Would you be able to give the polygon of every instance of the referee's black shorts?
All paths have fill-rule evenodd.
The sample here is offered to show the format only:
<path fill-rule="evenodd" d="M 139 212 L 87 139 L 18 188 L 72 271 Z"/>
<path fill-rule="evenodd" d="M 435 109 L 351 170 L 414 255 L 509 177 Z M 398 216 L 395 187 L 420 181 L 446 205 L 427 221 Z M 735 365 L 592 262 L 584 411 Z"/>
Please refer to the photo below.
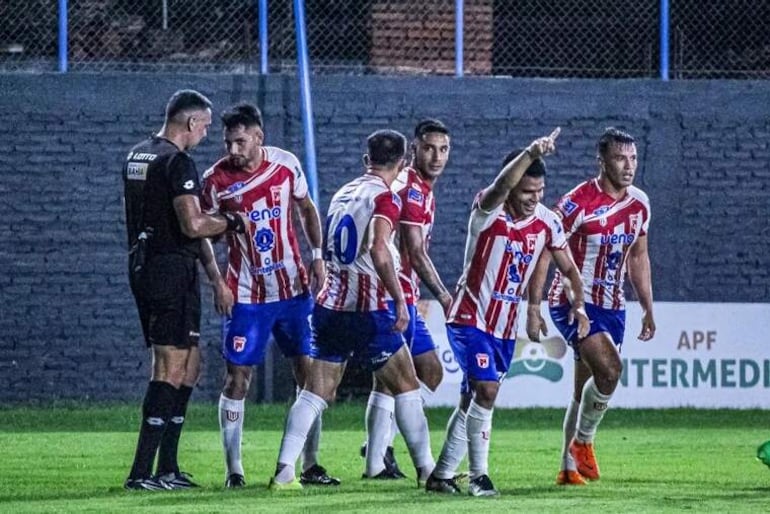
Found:
<path fill-rule="evenodd" d="M 200 322 L 201 312 L 200 289 L 197 266 L 197 259 L 182 254 L 171 253 L 154 255 L 148 260 L 139 276 L 131 277 L 131 288 L 135 298 L 145 340 L 147 346 L 156 345 L 174 346 L 180 348 L 188 348 L 198 345 L 200 336 Z"/>

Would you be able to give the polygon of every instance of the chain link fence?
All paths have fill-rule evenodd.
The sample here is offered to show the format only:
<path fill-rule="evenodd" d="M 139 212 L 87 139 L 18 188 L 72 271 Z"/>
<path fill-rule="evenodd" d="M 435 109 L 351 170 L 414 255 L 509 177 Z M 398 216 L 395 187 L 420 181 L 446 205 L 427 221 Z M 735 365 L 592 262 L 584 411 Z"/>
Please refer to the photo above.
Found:
<path fill-rule="evenodd" d="M 654 0 L 464 0 L 464 73 L 471 75 L 498 75 L 522 77 L 636 78 L 660 76 L 660 1 Z M 257 73 L 260 54 L 257 0 L 68 0 L 68 62 L 70 71 L 220 71 L 238 73 Z M 385 74 L 453 74 L 455 70 L 455 0 L 368 0 L 305 0 L 308 43 L 312 69 L 316 73 Z M 770 73 L 770 1 L 671 0 L 670 21 L 670 77 L 675 78 L 766 78 Z M 1 0 L 0 5 L 0 70 L 55 71 L 57 60 L 57 0 Z M 268 0 L 268 59 L 270 72 L 293 72 L 297 67 L 292 0 Z"/>

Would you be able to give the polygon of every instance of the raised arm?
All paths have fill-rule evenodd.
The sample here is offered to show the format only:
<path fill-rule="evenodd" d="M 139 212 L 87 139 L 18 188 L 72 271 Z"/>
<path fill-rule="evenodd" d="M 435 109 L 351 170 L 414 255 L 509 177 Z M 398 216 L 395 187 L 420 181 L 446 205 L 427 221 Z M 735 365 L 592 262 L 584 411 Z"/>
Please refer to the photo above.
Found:
<path fill-rule="evenodd" d="M 485 211 L 491 211 L 503 203 L 512 189 L 516 186 L 533 160 L 554 152 L 555 148 L 555 141 L 561 131 L 558 126 L 550 135 L 536 139 L 519 155 L 502 168 L 494 180 L 482 193 L 479 202 L 480 208 Z"/>
<path fill-rule="evenodd" d="M 635 292 L 643 311 L 642 328 L 638 338 L 643 341 L 651 340 L 655 335 L 656 327 L 653 315 L 653 297 L 651 279 L 651 269 L 648 251 L 648 241 L 646 235 L 641 235 L 629 249 L 628 265 L 628 275 Z"/>

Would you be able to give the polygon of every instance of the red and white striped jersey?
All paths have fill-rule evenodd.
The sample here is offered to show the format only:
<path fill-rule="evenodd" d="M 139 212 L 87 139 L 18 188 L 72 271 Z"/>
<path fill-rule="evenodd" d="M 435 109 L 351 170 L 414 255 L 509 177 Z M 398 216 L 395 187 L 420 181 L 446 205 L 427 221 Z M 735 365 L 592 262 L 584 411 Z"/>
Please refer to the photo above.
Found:
<path fill-rule="evenodd" d="M 364 312 L 387 309 L 387 301 L 392 299 L 375 270 L 370 251 L 372 241 L 370 229 L 371 221 L 377 217 L 387 220 L 393 229 L 388 246 L 397 272 L 399 268 L 398 252 L 393 242 L 401 208 L 399 197 L 391 191 L 385 181 L 376 175 L 366 174 L 342 186 L 331 200 L 324 229 L 323 253 L 327 266 L 324 284 L 317 298 L 317 303 L 329 309 L 340 311 L 360 311 Z"/>
<path fill-rule="evenodd" d="M 572 254 L 583 281 L 585 301 L 606 309 L 624 309 L 625 303 L 623 287 L 629 250 L 638 238 L 647 234 L 650 220 L 650 206 L 648 196 L 636 186 L 630 186 L 623 198 L 616 200 L 602 191 L 596 178 L 579 185 L 560 199 L 555 210 L 561 217 Z M 561 274 L 557 271 L 548 294 L 549 305 L 556 305 L 568 302 L 563 290 Z"/>
<path fill-rule="evenodd" d="M 263 160 L 257 169 L 243 170 L 232 166 L 227 158 L 221 159 L 203 174 L 204 183 L 201 201 L 204 212 L 211 214 L 219 212 L 238 212 L 247 214 L 250 220 L 245 234 L 227 233 L 228 255 L 227 283 L 239 303 L 265 303 L 292 298 L 308 290 L 308 277 L 302 262 L 292 218 L 293 201 L 304 199 L 308 193 L 308 184 L 299 162 L 293 154 L 282 149 L 266 146 L 261 149 Z"/>
<path fill-rule="evenodd" d="M 419 226 L 421 230 L 426 251 L 429 247 L 430 237 L 434 221 L 435 203 L 432 186 L 423 180 L 414 168 L 404 168 L 393 183 L 391 189 L 399 195 L 402 203 L 402 208 L 399 223 L 403 224 Z M 415 305 L 420 298 L 419 283 L 419 277 L 413 269 L 407 248 L 401 243 L 399 244 L 401 263 L 401 269 L 399 273 L 399 279 L 405 296 L 406 304 Z"/>
<path fill-rule="evenodd" d="M 478 196 L 471 213 L 466 244 L 464 270 L 458 284 L 457 293 L 450 309 L 448 322 L 473 326 L 500 339 L 515 339 L 517 328 L 517 309 L 536 264 L 544 249 L 552 250 L 565 250 L 567 245 L 563 228 L 556 214 L 541 204 L 537 205 L 533 215 L 516 221 L 504 210 L 502 205 L 487 214 L 478 207 Z"/>

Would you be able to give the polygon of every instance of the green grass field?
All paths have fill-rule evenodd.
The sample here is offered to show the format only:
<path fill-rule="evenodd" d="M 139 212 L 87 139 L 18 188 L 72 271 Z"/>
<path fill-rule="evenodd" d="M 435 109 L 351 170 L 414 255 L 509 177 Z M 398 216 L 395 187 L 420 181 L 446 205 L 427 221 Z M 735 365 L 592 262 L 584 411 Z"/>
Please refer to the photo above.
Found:
<path fill-rule="evenodd" d="M 363 438 L 363 404 L 335 404 L 325 414 L 321 462 L 344 482 L 339 488 L 309 488 L 297 493 L 272 493 L 265 488 L 274 468 L 286 405 L 248 406 L 243 450 L 248 488 L 231 492 L 223 488 L 224 472 L 215 404 L 193 404 L 190 409 L 180 449 L 180 463 L 204 486 L 201 490 L 163 493 L 128 492 L 121 489 L 132 459 L 139 420 L 139 406 L 0 408 L 0 512 L 151 512 L 155 513 L 272 512 L 364 512 L 477 513 L 482 509 L 523 512 L 766 512 L 770 501 L 770 471 L 755 459 L 756 446 L 770 437 L 770 414 L 761 411 L 639 410 L 609 410 L 595 442 L 603 478 L 584 487 L 558 487 L 553 484 L 559 461 L 562 411 L 552 409 L 496 410 L 490 453 L 490 474 L 502 495 L 494 499 L 433 495 L 417 489 L 413 479 L 381 483 L 360 480 L 363 464 L 357 453 Z M 429 409 L 434 455 L 438 456 L 449 409 Z M 402 441 L 395 446 L 402 469 L 414 475 Z"/>

